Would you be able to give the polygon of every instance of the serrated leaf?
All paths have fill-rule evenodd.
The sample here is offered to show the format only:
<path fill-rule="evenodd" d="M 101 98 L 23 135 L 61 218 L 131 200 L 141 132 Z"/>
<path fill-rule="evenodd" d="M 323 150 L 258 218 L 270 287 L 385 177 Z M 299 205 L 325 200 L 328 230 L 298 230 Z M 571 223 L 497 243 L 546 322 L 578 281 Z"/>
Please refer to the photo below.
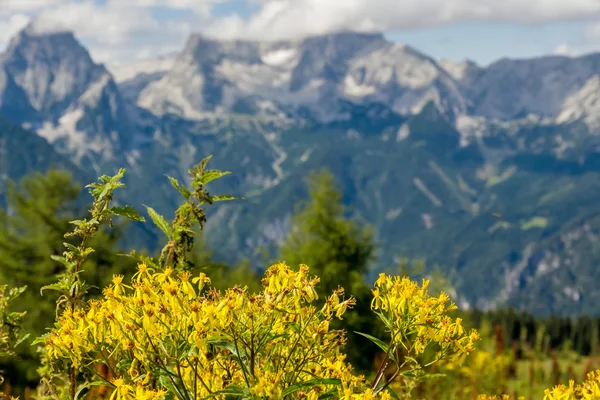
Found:
<path fill-rule="evenodd" d="M 43 291 L 46 290 L 51 290 L 60 291 L 62 290 L 64 285 L 63 286 L 62 282 L 58 282 L 53 284 L 43 286 L 40 290 L 40 295 L 43 295 Z"/>
<path fill-rule="evenodd" d="M 172 232 L 171 228 L 165 219 L 152 208 L 147 206 L 146 207 L 148 212 L 155 225 L 161 229 L 167 236 L 170 240 L 172 237 Z"/>
<path fill-rule="evenodd" d="M 37 337 L 33 340 L 31 344 L 32 346 L 37 344 L 44 343 L 45 343 L 45 341 L 51 334 L 49 331 L 48 333 L 42 334 L 42 335 Z"/>
<path fill-rule="evenodd" d="M 231 174 L 232 173 L 228 171 L 212 170 L 207 170 L 202 173 L 198 178 L 198 182 L 204 185 L 216 179 L 218 179 L 224 176 Z"/>
<path fill-rule="evenodd" d="M 96 200 L 98 201 L 102 201 L 107 194 L 111 191 L 111 187 L 108 183 L 103 186 L 101 191 Z"/>
<path fill-rule="evenodd" d="M 69 224 L 75 225 L 76 226 L 80 228 L 81 228 L 85 225 L 86 221 L 84 220 L 72 220 L 74 221 L 69 221 Z"/>
<path fill-rule="evenodd" d="M 218 196 L 211 196 L 210 198 L 211 202 L 228 201 L 233 200 L 244 199 L 236 196 L 226 195 L 220 195 Z"/>
<path fill-rule="evenodd" d="M 128 205 L 121 207 L 116 206 L 111 208 L 110 211 L 114 214 L 120 216 L 125 217 L 131 220 L 142 222 L 145 222 L 145 218 L 138 213 L 132 206 Z"/>
<path fill-rule="evenodd" d="M 12 288 L 9 290 L 9 294 L 8 296 L 9 300 L 12 300 L 22 294 L 27 288 L 27 286 L 23 286 L 21 287 L 16 287 Z"/>
<path fill-rule="evenodd" d="M 75 255 L 80 255 L 81 253 L 79 249 L 73 245 L 69 243 L 65 242 L 62 244 L 70 251 Z"/>
<path fill-rule="evenodd" d="M 199 170 L 204 170 L 204 169 L 209 161 L 211 160 L 213 156 L 211 154 L 204 159 L 202 160 L 198 166 Z"/>
<path fill-rule="evenodd" d="M 168 175 L 166 175 L 169 180 L 174 188 L 179 191 L 180 194 L 187 200 L 189 200 L 191 194 L 189 190 L 180 184 L 178 180 Z"/>
<path fill-rule="evenodd" d="M 111 183 L 115 183 L 123 177 L 126 171 L 126 169 L 124 168 L 120 168 L 118 172 L 115 176 L 111 177 L 110 180 Z"/>

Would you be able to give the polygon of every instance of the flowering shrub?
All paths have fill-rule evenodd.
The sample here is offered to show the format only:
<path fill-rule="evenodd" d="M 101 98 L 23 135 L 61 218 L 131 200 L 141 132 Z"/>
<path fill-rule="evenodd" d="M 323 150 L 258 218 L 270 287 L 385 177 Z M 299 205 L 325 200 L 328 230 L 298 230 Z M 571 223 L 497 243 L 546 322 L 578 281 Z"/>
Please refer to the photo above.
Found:
<path fill-rule="evenodd" d="M 284 264 L 277 264 L 266 270 L 263 293 L 248 295 L 245 288 L 235 287 L 223 293 L 205 287 L 211 281 L 202 273 L 192 278 L 188 271 L 174 275 L 170 268 L 162 270 L 141 263 L 130 285 L 125 285 L 119 275 L 114 277 L 112 286 L 105 289 L 103 301 L 90 301 L 87 310 L 65 310 L 58 321 L 58 327 L 45 338 L 49 358 L 56 363 L 67 361 L 84 371 L 96 362 L 118 361 L 113 382 L 117 398 L 162 398 L 169 392 L 181 399 L 235 396 L 247 398 L 282 398 L 286 397 L 316 399 L 326 395 L 342 399 L 369 399 L 380 393 L 380 398 L 389 398 L 390 394 L 375 383 L 369 387 L 364 378 L 353 374 L 352 367 L 345 362 L 341 348 L 345 341 L 345 332 L 328 329 L 332 318 L 341 318 L 356 301 L 351 297 L 345 298 L 343 288 L 336 289 L 319 311 L 310 304 L 317 298 L 315 286 L 320 279 L 308 276 L 308 267 L 302 266 L 296 272 Z M 392 340 L 388 358 L 401 367 L 415 362 L 410 356 L 400 362 L 394 353 L 397 346 L 408 346 L 418 353 L 431 344 L 439 344 L 438 360 L 447 357 L 461 361 L 472 349 L 477 333 L 466 334 L 458 321 L 453 321 L 444 315 L 448 310 L 446 296 L 428 297 L 426 280 L 422 287 L 406 279 L 393 279 L 382 274 L 376 285 L 373 307 L 389 326 Z M 423 367 L 413 365 L 411 369 L 399 373 L 415 372 Z"/>

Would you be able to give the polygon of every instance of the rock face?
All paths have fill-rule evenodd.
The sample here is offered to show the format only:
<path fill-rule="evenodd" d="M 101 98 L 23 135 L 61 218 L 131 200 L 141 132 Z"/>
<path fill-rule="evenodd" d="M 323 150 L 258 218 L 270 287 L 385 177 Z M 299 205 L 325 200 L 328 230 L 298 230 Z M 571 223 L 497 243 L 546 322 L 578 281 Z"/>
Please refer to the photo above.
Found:
<path fill-rule="evenodd" d="M 419 113 L 428 102 L 432 101 L 451 119 L 466 115 L 511 121 L 532 114 L 562 122 L 581 119 L 595 125 L 596 113 L 591 110 L 594 77 L 600 76 L 600 53 L 576 58 L 553 56 L 524 60 L 503 59 L 485 68 L 468 61 L 456 64 L 448 61 L 438 62 L 410 47 L 387 41 L 382 35 L 346 32 L 308 38 L 304 40 L 279 42 L 219 41 L 197 35 L 191 37 L 172 68 L 155 75 L 140 73 L 140 79 L 151 78 L 138 83 L 136 98 L 139 105 L 158 115 L 174 114 L 191 119 L 200 119 L 208 114 L 238 112 L 282 114 L 294 117 L 309 117 L 320 123 L 351 119 L 344 104 L 385 106 L 393 112 L 406 115 Z"/>
<path fill-rule="evenodd" d="M 86 49 L 79 44 L 71 32 L 61 32 L 50 34 L 38 34 L 33 27 L 29 26 L 10 41 L 7 51 L 0 58 L 0 63 L 4 84 L 0 86 L 2 102 L 1 109 L 5 112 L 14 100 L 9 102 L 8 99 L 15 99 L 25 107 L 21 117 L 29 122 L 34 121 L 51 121 L 56 123 L 69 107 L 81 97 L 91 85 L 101 80 L 108 72 L 103 66 L 95 64 Z"/>
<path fill-rule="evenodd" d="M 464 90 L 465 95 L 470 99 L 472 106 L 470 113 L 490 118 L 496 118 L 505 120 L 519 118 L 532 113 L 544 117 L 556 117 L 562 112 L 568 98 L 583 88 L 589 79 L 600 74 L 600 54 L 593 54 L 588 56 L 573 58 L 562 56 L 552 56 L 526 60 L 501 60 L 485 68 L 474 70 L 463 79 L 466 83 Z"/>
<path fill-rule="evenodd" d="M 0 114 L 33 130 L 56 146 L 59 151 L 71 155 L 77 163 L 91 163 L 97 166 L 112 159 L 121 151 L 126 151 L 131 145 L 136 135 L 132 122 L 136 115 L 124 100 L 111 74 L 103 65 L 94 63 L 87 50 L 79 43 L 71 32 L 38 33 L 31 24 L 11 40 L 6 52 L 0 56 Z"/>
<path fill-rule="evenodd" d="M 138 104 L 159 115 L 174 113 L 187 118 L 200 118 L 207 112 L 232 112 L 244 107 L 255 112 L 263 111 L 280 112 L 293 116 L 308 114 L 320 123 L 350 118 L 342 105 L 349 101 L 360 105 L 377 103 L 382 104 L 399 113 L 418 112 L 431 99 L 449 112 L 458 113 L 466 111 L 465 102 L 452 77 L 432 59 L 408 47 L 388 42 L 379 34 L 340 33 L 291 42 L 264 43 L 245 41 L 217 41 L 197 35 L 191 37 L 171 70 L 161 79 L 148 85 L 140 94 Z"/>

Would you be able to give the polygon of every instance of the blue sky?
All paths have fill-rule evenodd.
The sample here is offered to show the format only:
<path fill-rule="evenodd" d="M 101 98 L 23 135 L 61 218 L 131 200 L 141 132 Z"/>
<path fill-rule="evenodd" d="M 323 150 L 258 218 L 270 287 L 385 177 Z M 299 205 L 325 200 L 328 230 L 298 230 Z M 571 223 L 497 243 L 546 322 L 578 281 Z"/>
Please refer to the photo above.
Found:
<path fill-rule="evenodd" d="M 556 22 L 533 26 L 514 23 L 478 23 L 466 22 L 451 25 L 425 29 L 399 30 L 388 32 L 385 36 L 391 40 L 408 44 L 439 59 L 461 60 L 468 58 L 485 65 L 504 57 L 515 58 L 527 58 L 548 55 L 560 50 L 566 44 L 574 50 L 579 49 L 583 52 L 593 49 L 593 45 L 586 40 L 586 24 L 581 22 Z"/>
<path fill-rule="evenodd" d="M 0 49 L 6 46 L 8 37 L 33 19 L 44 29 L 71 29 L 90 50 L 96 60 L 110 64 L 132 59 L 151 57 L 181 49 L 190 33 L 200 31 L 212 36 L 227 38 L 276 39 L 292 39 L 344 29 L 354 29 L 366 31 L 383 31 L 388 39 L 410 45 L 437 59 L 459 61 L 468 58 L 484 66 L 502 57 L 525 58 L 557 53 L 573 55 L 600 50 L 600 0 L 312 0 L 0 0 Z"/>

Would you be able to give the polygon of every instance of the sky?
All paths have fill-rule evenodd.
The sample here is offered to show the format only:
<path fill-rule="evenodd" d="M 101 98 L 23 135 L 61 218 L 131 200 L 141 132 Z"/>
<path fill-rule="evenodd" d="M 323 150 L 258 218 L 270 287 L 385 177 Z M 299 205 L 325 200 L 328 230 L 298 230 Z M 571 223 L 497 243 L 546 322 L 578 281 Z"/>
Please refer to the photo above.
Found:
<path fill-rule="evenodd" d="M 73 30 L 80 41 L 89 49 L 95 61 L 110 65 L 172 53 L 182 49 L 188 36 L 197 32 L 222 39 L 243 38 L 262 40 L 294 39 L 343 30 L 374 31 L 383 32 L 389 40 L 410 45 L 437 59 L 447 59 L 458 62 L 468 58 L 484 66 L 503 57 L 526 58 L 552 54 L 560 54 L 574 56 L 600 50 L 600 0 L 0 0 L 0 51 L 4 50 L 12 36 L 31 21 L 39 31 Z"/>

